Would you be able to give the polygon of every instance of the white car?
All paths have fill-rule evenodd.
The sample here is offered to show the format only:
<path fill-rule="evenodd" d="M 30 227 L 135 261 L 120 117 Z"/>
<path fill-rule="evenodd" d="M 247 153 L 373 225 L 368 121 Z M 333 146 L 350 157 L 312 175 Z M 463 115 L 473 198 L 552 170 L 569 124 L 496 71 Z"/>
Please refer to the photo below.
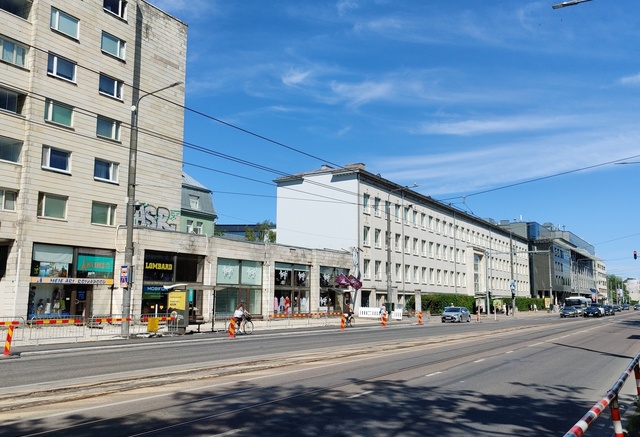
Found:
<path fill-rule="evenodd" d="M 471 318 L 470 312 L 467 308 L 463 307 L 446 307 L 441 316 L 441 320 L 443 324 L 448 321 L 455 322 L 464 322 L 462 321 L 470 322 Z"/>

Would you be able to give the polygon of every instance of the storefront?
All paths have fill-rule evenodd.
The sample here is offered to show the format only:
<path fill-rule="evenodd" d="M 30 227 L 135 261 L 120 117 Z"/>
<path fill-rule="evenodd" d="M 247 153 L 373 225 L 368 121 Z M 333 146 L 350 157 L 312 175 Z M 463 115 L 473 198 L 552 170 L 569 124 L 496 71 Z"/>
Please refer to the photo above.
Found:
<path fill-rule="evenodd" d="M 142 294 L 141 315 L 158 315 L 170 313 L 171 309 L 168 301 L 169 293 L 178 290 L 184 290 L 186 294 L 186 309 L 189 319 L 195 320 L 197 316 L 202 316 L 204 288 L 203 284 L 205 256 L 145 250 L 142 286 Z"/>
<path fill-rule="evenodd" d="M 319 306 L 321 311 L 336 312 L 346 312 L 347 306 L 353 304 L 351 293 L 347 287 L 336 284 L 337 277 L 341 274 L 348 276 L 349 269 L 321 266 L 320 269 L 320 297 Z"/>
<path fill-rule="evenodd" d="M 310 266 L 306 265 L 275 262 L 275 277 L 273 306 L 272 310 L 274 314 L 295 314 L 308 313 L 310 310 L 309 304 L 310 296 Z"/>
<path fill-rule="evenodd" d="M 215 293 L 215 312 L 219 315 L 231 315 L 240 302 L 244 302 L 246 310 L 252 314 L 257 315 L 262 314 L 262 286 L 263 266 L 262 262 L 257 261 L 241 260 L 218 258 Z"/>
<path fill-rule="evenodd" d="M 27 312 L 29 318 L 40 317 L 73 316 L 88 317 L 93 315 L 112 312 L 111 304 L 113 295 L 114 251 L 79 247 L 50 245 L 35 243 L 32 254 L 30 286 Z"/>

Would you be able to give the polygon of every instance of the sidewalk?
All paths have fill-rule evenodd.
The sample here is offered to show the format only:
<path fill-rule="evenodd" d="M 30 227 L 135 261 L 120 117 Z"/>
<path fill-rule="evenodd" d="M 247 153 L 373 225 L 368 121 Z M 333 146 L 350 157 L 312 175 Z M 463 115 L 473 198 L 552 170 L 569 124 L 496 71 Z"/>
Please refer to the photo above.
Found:
<path fill-rule="evenodd" d="M 129 338 L 123 338 L 121 334 L 121 325 L 116 324 L 104 329 L 97 329 L 84 325 L 51 326 L 43 328 L 29 327 L 21 327 L 14 330 L 9 354 L 22 351 L 26 347 L 31 350 L 45 350 L 52 345 L 116 342 L 132 343 L 133 339 L 143 340 L 152 337 L 172 337 L 176 339 L 189 339 L 198 334 L 211 335 L 222 338 L 229 337 L 224 320 L 216 320 L 214 324 L 207 322 L 201 325 L 190 325 L 184 335 L 173 334 L 167 331 L 148 332 L 146 326 L 139 326 L 131 329 Z M 279 319 L 253 319 L 255 333 L 273 331 L 280 331 L 294 329 L 341 329 L 341 317 L 317 318 L 292 317 Z M 480 316 L 480 323 L 494 323 L 502 321 L 518 319 L 531 319 L 545 317 L 560 317 L 557 312 L 538 311 L 536 312 L 517 312 L 515 316 L 500 314 L 484 314 Z M 387 321 L 387 327 L 402 325 L 418 325 L 418 317 L 412 316 L 397 320 L 392 319 Z M 381 326 L 381 320 L 376 318 L 355 318 L 355 327 L 370 326 Z M 427 325 L 441 322 L 439 315 L 429 316 L 423 315 L 422 325 Z M 0 330 L 0 335 L 3 339 L 7 334 L 7 330 Z M 478 323 L 477 317 L 472 315 L 471 323 Z"/>

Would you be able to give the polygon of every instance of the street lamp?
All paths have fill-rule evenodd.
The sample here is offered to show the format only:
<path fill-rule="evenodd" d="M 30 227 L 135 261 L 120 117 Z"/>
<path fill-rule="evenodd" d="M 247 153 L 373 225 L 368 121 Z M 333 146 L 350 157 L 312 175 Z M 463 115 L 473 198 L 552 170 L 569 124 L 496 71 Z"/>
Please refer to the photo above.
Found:
<path fill-rule="evenodd" d="M 385 304 L 387 308 L 387 312 L 390 312 L 392 310 L 391 305 L 392 303 L 391 270 L 391 210 L 390 197 L 393 192 L 398 191 L 402 191 L 406 189 L 417 187 L 419 185 L 415 182 L 411 187 L 407 186 L 400 187 L 389 191 L 388 195 L 387 204 L 387 234 L 386 238 L 387 250 L 387 295 Z"/>
<path fill-rule="evenodd" d="M 129 329 L 130 325 L 129 321 L 131 309 L 131 294 L 133 255 L 134 251 L 133 232 L 134 222 L 136 174 L 137 162 L 138 119 L 139 107 L 140 103 L 143 98 L 173 87 L 183 84 L 182 80 L 154 91 L 144 94 L 137 99 L 136 104 L 131 107 L 131 124 L 128 179 L 126 221 L 126 233 L 125 264 L 127 267 L 128 274 L 123 295 L 123 303 L 121 331 L 122 337 L 129 337 Z"/>
<path fill-rule="evenodd" d="M 572 6 L 589 1 L 592 1 L 590 0 L 569 0 L 571 1 L 567 1 L 557 4 L 553 5 L 552 8 L 555 9 L 563 8 L 568 6 Z"/>

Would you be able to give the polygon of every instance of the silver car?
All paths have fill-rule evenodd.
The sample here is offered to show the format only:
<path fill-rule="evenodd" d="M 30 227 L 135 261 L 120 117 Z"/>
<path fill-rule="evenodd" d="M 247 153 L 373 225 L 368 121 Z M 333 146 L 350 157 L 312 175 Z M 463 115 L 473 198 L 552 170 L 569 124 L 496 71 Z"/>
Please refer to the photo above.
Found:
<path fill-rule="evenodd" d="M 453 322 L 464 322 L 462 321 L 470 322 L 471 318 L 470 312 L 467 308 L 463 307 L 446 307 L 443 312 L 441 316 L 441 320 L 443 324 L 448 321 Z"/>

